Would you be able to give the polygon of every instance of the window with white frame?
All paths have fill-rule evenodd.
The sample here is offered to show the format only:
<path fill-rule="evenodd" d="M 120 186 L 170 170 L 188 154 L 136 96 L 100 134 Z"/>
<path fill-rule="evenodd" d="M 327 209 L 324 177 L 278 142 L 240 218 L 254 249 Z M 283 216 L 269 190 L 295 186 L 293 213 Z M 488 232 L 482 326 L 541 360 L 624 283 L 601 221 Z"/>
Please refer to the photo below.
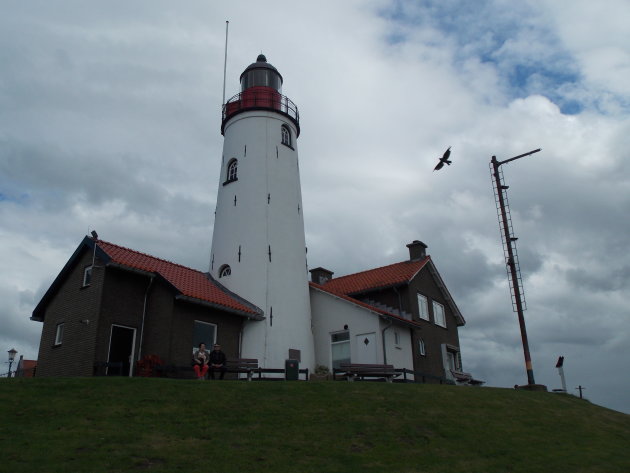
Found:
<path fill-rule="evenodd" d="M 424 340 L 421 338 L 419 338 L 418 341 L 418 354 L 422 356 L 426 356 L 426 348 Z"/>
<path fill-rule="evenodd" d="M 237 180 L 238 176 L 238 163 L 237 159 L 233 158 L 228 164 L 226 178 L 226 183 L 231 182 Z"/>
<path fill-rule="evenodd" d="M 341 363 L 350 363 L 351 361 L 350 339 L 349 335 L 349 331 L 336 332 L 331 334 L 331 346 L 332 362 L 333 368 L 339 368 Z"/>
<path fill-rule="evenodd" d="M 394 334 L 394 341 L 396 346 L 399 346 L 400 344 L 400 335 L 398 331 L 395 331 Z"/>
<path fill-rule="evenodd" d="M 427 297 L 419 293 L 417 293 L 418 309 L 420 318 L 428 321 L 429 320 L 429 316 L 428 303 Z"/>
<path fill-rule="evenodd" d="M 446 328 L 446 321 L 444 307 L 443 305 L 435 301 L 433 301 L 433 308 L 434 322 L 435 324 L 443 327 Z"/>
<path fill-rule="evenodd" d="M 58 323 L 56 327 L 55 341 L 54 344 L 57 345 L 61 345 L 63 341 L 64 329 L 64 323 Z"/>
<path fill-rule="evenodd" d="M 204 343 L 207 350 L 212 350 L 212 347 L 216 341 L 217 325 L 196 320 L 195 319 L 193 327 L 193 352 L 198 349 L 200 343 Z"/>
<path fill-rule="evenodd" d="M 91 284 L 92 274 L 92 270 L 93 268 L 90 264 L 90 266 L 85 267 L 84 271 L 83 280 L 83 287 L 88 286 Z"/>
<path fill-rule="evenodd" d="M 290 147 L 291 145 L 291 133 L 289 129 L 286 125 L 282 125 L 281 130 L 281 143 Z"/>

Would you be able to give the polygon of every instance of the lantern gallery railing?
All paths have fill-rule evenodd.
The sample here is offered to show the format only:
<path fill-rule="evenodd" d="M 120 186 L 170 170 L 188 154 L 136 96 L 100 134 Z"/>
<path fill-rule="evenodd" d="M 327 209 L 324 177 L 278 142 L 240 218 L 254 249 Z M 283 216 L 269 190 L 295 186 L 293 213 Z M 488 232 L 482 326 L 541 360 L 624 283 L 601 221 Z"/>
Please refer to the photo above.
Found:
<path fill-rule="evenodd" d="M 255 86 L 237 94 L 230 98 L 223 106 L 221 132 L 223 133 L 225 124 L 230 118 L 239 113 L 250 110 L 271 110 L 279 112 L 287 116 L 296 125 L 298 136 L 299 134 L 299 114 L 297 106 L 287 97 L 268 87 L 257 87 Z"/>

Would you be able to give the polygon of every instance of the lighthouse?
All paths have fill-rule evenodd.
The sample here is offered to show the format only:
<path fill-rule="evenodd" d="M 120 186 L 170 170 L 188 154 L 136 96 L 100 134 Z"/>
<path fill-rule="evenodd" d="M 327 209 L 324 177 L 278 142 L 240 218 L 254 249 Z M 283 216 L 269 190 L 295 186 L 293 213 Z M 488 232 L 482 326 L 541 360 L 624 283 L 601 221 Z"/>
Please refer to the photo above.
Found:
<path fill-rule="evenodd" d="M 241 91 L 223 105 L 221 129 L 224 141 L 211 251 L 210 272 L 221 285 L 264 310 L 264 320 L 244 322 L 241 344 L 241 357 L 257 358 L 261 366 L 267 368 L 283 368 L 286 359 L 299 359 L 301 366 L 312 369 L 314 365 L 314 353 L 307 271 L 304 225 L 299 170 L 297 139 L 300 133 L 299 114 L 296 105 L 282 93 L 283 77 L 261 54 L 240 76 Z"/>

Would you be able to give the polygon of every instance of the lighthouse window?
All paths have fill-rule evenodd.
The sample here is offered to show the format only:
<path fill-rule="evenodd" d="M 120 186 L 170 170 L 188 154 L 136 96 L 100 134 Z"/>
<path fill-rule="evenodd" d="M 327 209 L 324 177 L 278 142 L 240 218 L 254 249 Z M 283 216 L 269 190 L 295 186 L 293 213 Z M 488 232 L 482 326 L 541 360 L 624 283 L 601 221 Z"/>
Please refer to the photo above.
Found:
<path fill-rule="evenodd" d="M 228 164 L 227 171 L 226 180 L 224 183 L 224 185 L 231 182 L 238 180 L 237 174 L 238 170 L 238 162 L 234 157 Z"/>
<path fill-rule="evenodd" d="M 231 275 L 231 269 L 229 265 L 222 265 L 220 269 L 219 270 L 219 278 L 221 278 L 226 277 Z"/>
<path fill-rule="evenodd" d="M 291 134 L 289 129 L 287 126 L 283 125 L 281 128 L 281 143 L 290 147 L 292 146 L 291 143 Z"/>

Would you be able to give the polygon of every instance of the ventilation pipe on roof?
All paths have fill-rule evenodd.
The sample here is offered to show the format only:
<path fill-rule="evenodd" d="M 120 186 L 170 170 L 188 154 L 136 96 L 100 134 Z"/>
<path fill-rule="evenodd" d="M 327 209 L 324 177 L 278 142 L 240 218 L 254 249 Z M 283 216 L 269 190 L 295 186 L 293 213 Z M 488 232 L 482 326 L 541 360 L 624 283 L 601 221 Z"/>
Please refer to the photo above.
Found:
<path fill-rule="evenodd" d="M 426 258 L 426 253 L 427 245 L 422 242 L 418 240 L 415 240 L 411 243 L 406 245 L 409 250 L 410 256 L 410 261 L 417 261 Z"/>

